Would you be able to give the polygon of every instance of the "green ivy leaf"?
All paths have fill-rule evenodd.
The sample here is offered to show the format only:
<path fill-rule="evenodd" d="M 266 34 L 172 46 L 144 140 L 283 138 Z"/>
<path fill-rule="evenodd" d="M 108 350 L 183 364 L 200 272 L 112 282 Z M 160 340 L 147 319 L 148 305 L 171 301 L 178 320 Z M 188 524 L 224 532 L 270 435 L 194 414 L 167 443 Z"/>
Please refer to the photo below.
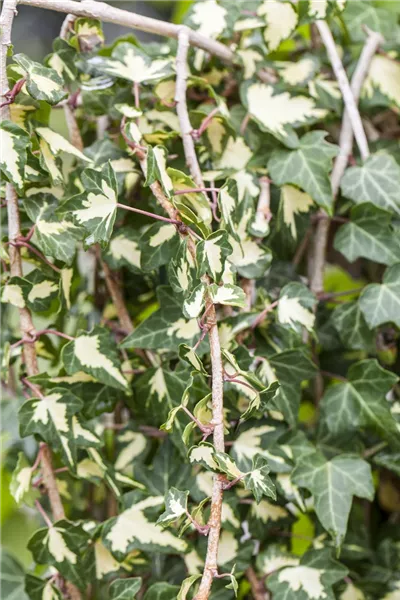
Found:
<path fill-rule="evenodd" d="M 142 580 L 139 576 L 135 578 L 118 579 L 112 582 L 109 588 L 109 596 L 110 600 L 134 600 L 142 585 Z"/>
<path fill-rule="evenodd" d="M 150 586 L 145 595 L 143 600 L 175 600 L 179 591 L 179 587 L 174 585 L 169 584 L 164 582 L 160 582 L 154 584 Z"/>
<path fill-rule="evenodd" d="M 359 303 L 355 302 L 346 302 L 337 307 L 332 314 L 332 321 L 340 336 L 341 340 L 345 347 L 355 350 L 368 350 L 374 347 L 375 334 L 369 329 L 366 321 L 361 311 Z"/>
<path fill-rule="evenodd" d="M 314 454 L 309 454 L 298 462 L 292 474 L 292 479 L 294 483 L 309 490 L 313 495 L 316 513 L 323 526 L 331 535 L 336 546 L 340 548 L 346 533 L 348 520 L 353 496 L 372 500 L 374 496 L 374 489 L 371 471 L 369 464 L 361 459 L 343 455 L 335 457 L 331 460 L 327 460 L 319 451 Z"/>
<path fill-rule="evenodd" d="M 312 200 L 331 214 L 333 199 L 329 175 L 332 167 L 332 160 L 338 153 L 338 147 L 325 141 L 326 132 L 320 131 L 314 131 L 304 135 L 300 140 L 298 148 L 294 150 L 274 150 L 268 164 L 268 169 L 275 185 L 293 184 L 297 185 L 310 195 Z"/>
<path fill-rule="evenodd" d="M 382 284 L 370 284 L 365 287 L 361 294 L 359 301 L 360 309 L 369 327 L 374 328 L 384 323 L 393 322 L 400 328 L 400 315 L 399 311 L 400 305 L 400 263 L 390 267 L 385 271 Z"/>
<path fill-rule="evenodd" d="M 341 181 L 341 188 L 343 195 L 359 204 L 361 203 L 370 202 L 386 210 L 398 215 L 400 214 L 400 201 L 397 193 L 400 183 L 400 167 L 392 156 L 385 154 L 374 154 L 367 159 L 361 167 L 357 166 L 347 169 Z"/>
<path fill-rule="evenodd" d="M 351 209 L 351 222 L 343 225 L 336 234 L 334 242 L 335 249 L 339 251 L 345 256 L 348 261 L 353 262 L 360 257 L 363 257 L 382 264 L 391 265 L 399 261 L 400 253 L 400 241 L 393 230 L 390 226 L 391 214 L 371 204 L 361 204 Z"/>
<path fill-rule="evenodd" d="M 327 390 L 321 402 L 321 410 L 325 421 L 330 431 L 335 434 L 357 431 L 361 428 L 372 429 L 394 446 L 399 447 L 399 440 L 397 424 L 390 412 L 389 404 L 385 397 L 399 378 L 395 374 L 380 367 L 376 360 L 371 359 L 361 361 L 351 366 L 348 372 L 348 381 L 334 385 Z"/>

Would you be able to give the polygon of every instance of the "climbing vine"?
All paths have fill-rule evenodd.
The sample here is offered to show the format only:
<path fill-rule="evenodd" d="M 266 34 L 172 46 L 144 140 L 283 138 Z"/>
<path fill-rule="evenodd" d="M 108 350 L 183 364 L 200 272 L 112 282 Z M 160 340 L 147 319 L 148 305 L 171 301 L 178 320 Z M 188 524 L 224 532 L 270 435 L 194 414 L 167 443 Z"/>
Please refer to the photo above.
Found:
<path fill-rule="evenodd" d="M 34 520 L 36 529 L 24 542 L 32 558 L 24 565 L 5 539 L 2 563 L 2 597 L 38 600 L 77 599 L 155 599 L 397 600 L 400 588 L 400 460 L 398 354 L 400 318 L 400 164 L 398 114 L 400 109 L 399 10 L 397 3 L 332 0 L 252 1 L 203 0 L 191 4 L 181 25 L 158 21 L 91 0 L 4 0 L 1 17 L 1 153 L 3 234 L 1 251 L 3 319 L 2 380 L 5 475 L 16 510 Z M 12 49 L 12 29 L 19 4 L 63 12 L 66 17 L 52 51 L 41 64 Z M 103 34 L 103 21 L 126 25 L 128 34 L 110 44 Z M 131 30 L 142 30 L 158 35 L 156 41 L 141 43 Z"/>

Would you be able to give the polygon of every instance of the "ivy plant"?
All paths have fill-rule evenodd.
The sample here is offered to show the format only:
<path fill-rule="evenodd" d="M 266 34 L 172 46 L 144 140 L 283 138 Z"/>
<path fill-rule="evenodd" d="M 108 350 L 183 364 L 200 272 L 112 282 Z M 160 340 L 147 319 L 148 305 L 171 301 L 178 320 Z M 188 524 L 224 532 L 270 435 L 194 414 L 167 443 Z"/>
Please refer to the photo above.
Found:
<path fill-rule="evenodd" d="M 4 533 L 1 594 L 4 600 L 230 599 L 315 600 L 396 600 L 400 593 L 400 389 L 398 385 L 400 309 L 400 161 L 398 117 L 400 106 L 400 11 L 397 3 L 335 0 L 201 0 L 190 4 L 180 24 L 162 22 L 101 3 L 54 0 L 4 0 L 1 19 L 1 154 L 3 231 L 1 248 L 3 321 L 2 369 L 3 487 L 9 514 L 28 516 L 36 529 L 18 531 L 29 559 L 20 557 Z M 51 52 L 41 64 L 12 49 L 12 26 L 18 3 L 68 13 Z M 108 43 L 101 22 L 123 23 L 130 30 L 123 38 Z M 154 41 L 141 43 L 132 29 L 155 33 Z"/>

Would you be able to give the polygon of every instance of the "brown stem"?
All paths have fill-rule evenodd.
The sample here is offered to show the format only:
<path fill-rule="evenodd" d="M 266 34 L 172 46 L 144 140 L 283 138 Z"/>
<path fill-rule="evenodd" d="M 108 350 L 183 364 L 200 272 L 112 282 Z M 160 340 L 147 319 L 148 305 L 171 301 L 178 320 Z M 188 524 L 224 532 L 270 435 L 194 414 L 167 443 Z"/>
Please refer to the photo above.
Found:
<path fill-rule="evenodd" d="M 207 192 L 219 192 L 220 190 L 219 188 L 211 187 L 201 187 L 197 188 L 191 188 L 180 190 L 176 190 L 173 195 L 175 196 L 180 195 L 184 195 L 192 193 Z"/>
<path fill-rule="evenodd" d="M 250 584 L 251 588 L 252 595 L 254 600 L 268 600 L 269 594 L 265 592 L 264 586 L 261 580 L 259 580 L 254 570 L 251 566 L 246 569 L 246 576 Z"/>
<path fill-rule="evenodd" d="M 140 209 L 119 203 L 117 203 L 116 206 L 122 209 L 126 210 L 140 214 L 165 222 L 180 226 L 182 222 L 177 220 L 165 217 Z"/>
<path fill-rule="evenodd" d="M 197 129 L 193 129 L 191 133 L 192 137 L 195 139 L 199 139 L 204 132 L 207 128 L 216 114 L 220 111 L 219 107 L 215 107 L 203 120 L 200 125 L 201 126 Z"/>
<path fill-rule="evenodd" d="M 38 511 L 41 515 L 46 524 L 49 528 L 53 526 L 53 525 L 50 519 L 38 500 L 35 500 L 35 504 Z"/>
<path fill-rule="evenodd" d="M 273 302 L 262 311 L 251 325 L 251 328 L 254 329 L 265 319 L 266 315 L 274 309 L 278 304 L 279 300 L 277 300 Z"/>
<path fill-rule="evenodd" d="M 46 258 L 40 251 L 33 247 L 30 243 L 24 241 L 22 236 L 16 241 L 9 241 L 9 245 L 20 247 L 25 247 L 33 253 L 39 258 L 53 270 L 58 273 L 61 273 L 61 269 L 60 269 L 55 265 L 46 259 Z"/>

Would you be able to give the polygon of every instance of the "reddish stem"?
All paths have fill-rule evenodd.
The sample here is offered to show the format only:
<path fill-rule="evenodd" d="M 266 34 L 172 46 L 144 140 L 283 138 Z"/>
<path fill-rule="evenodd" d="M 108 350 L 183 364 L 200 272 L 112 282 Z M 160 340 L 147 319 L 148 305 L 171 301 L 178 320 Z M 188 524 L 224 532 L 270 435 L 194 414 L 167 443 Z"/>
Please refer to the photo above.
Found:
<path fill-rule="evenodd" d="M 211 187 L 200 187 L 198 188 L 192 188 L 174 191 L 174 196 L 180 195 L 184 195 L 192 193 L 207 192 L 219 192 L 219 188 Z"/>
<path fill-rule="evenodd" d="M 7 100 L 0 104 L 0 108 L 11 104 L 14 103 L 16 97 L 21 90 L 26 81 L 26 78 L 22 78 L 16 82 L 12 89 L 7 92 L 4 96 Z"/>
<path fill-rule="evenodd" d="M 146 211 L 119 203 L 117 203 L 117 207 L 133 212 L 141 214 L 161 221 L 170 223 L 179 226 L 183 225 L 182 224 L 182 222 L 174 219 L 169 218 Z"/>
<path fill-rule="evenodd" d="M 53 527 L 53 524 L 50 519 L 46 512 L 45 512 L 43 508 L 38 500 L 35 500 L 35 504 L 42 517 L 46 524 L 49 528 Z"/>
<path fill-rule="evenodd" d="M 216 114 L 219 112 L 219 108 L 215 107 L 203 120 L 201 123 L 199 128 L 197 129 L 192 130 L 191 134 L 194 139 L 199 139 L 204 132 L 207 128 Z"/>
<path fill-rule="evenodd" d="M 49 261 L 48 261 L 44 255 L 30 244 L 20 239 L 16 242 L 9 242 L 9 244 L 15 247 L 25 247 L 28 249 L 37 256 L 51 268 L 57 273 L 61 273 L 61 269 L 59 268 Z"/>
<path fill-rule="evenodd" d="M 251 326 L 252 329 L 255 329 L 264 319 L 266 315 L 278 305 L 279 300 L 276 300 L 268 306 L 260 313 Z"/>

